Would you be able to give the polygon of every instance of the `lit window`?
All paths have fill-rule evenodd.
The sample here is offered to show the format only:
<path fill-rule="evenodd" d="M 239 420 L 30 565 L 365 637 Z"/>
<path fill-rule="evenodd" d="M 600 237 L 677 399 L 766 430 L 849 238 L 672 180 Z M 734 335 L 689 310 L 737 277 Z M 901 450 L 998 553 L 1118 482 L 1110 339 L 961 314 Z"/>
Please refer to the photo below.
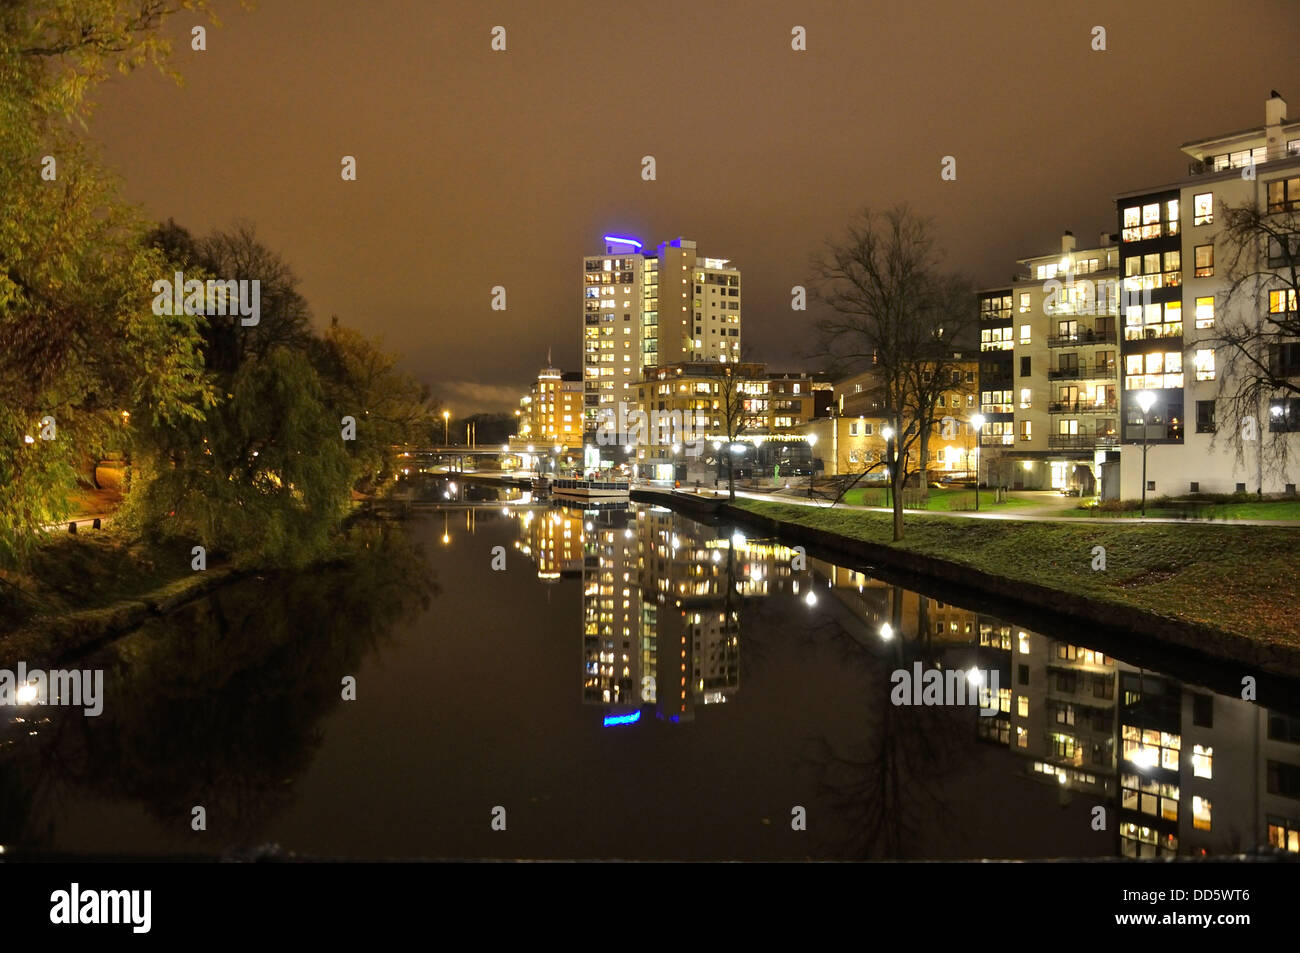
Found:
<path fill-rule="evenodd" d="M 1211 802 L 1207 799 L 1194 795 L 1192 799 L 1193 819 L 1193 825 L 1195 829 L 1208 831 L 1212 829 L 1211 816 Z"/>
<path fill-rule="evenodd" d="M 1026 345 L 1031 343 L 1031 325 L 1020 325 L 1020 343 Z"/>
<path fill-rule="evenodd" d="M 1030 292 L 1021 292 L 1019 296 L 1019 313 L 1027 313 L 1030 309 Z"/>
<path fill-rule="evenodd" d="M 1202 193 L 1194 196 L 1194 225 L 1200 225 L 1213 224 L 1213 193 Z"/>
<path fill-rule="evenodd" d="M 1029 716 L 1029 701 L 1027 696 L 1021 695 L 1017 697 L 1017 712 L 1019 717 L 1026 718 Z"/>
<path fill-rule="evenodd" d="M 1297 292 L 1293 289 L 1288 289 L 1284 291 L 1269 291 L 1269 313 L 1278 314 L 1289 312 L 1293 313 L 1297 311 Z"/>
<path fill-rule="evenodd" d="M 1202 277 L 1212 276 L 1214 272 L 1213 266 L 1214 252 L 1213 244 L 1195 246 L 1195 277 Z"/>
<path fill-rule="evenodd" d="M 1019 631 L 1018 636 L 1019 650 L 1020 654 L 1030 654 L 1030 643 L 1028 635 L 1025 631 Z"/>
<path fill-rule="evenodd" d="M 1214 296 L 1196 297 L 1196 328 L 1201 329 L 1212 328 L 1214 325 Z"/>
<path fill-rule="evenodd" d="M 1212 747 L 1196 744 L 1193 751 L 1193 768 L 1195 777 L 1212 779 Z"/>
<path fill-rule="evenodd" d="M 1022 441 L 1028 441 L 1032 440 L 1032 422 L 1028 420 L 1021 420 L 1021 432 L 1020 436 Z"/>
<path fill-rule="evenodd" d="M 1210 381 L 1215 379 L 1215 358 L 1213 349 L 1197 349 L 1194 358 L 1197 381 Z"/>
<path fill-rule="evenodd" d="M 1031 407 L 1032 393 L 1032 388 L 1022 388 L 1020 391 L 1020 409 L 1028 409 Z"/>

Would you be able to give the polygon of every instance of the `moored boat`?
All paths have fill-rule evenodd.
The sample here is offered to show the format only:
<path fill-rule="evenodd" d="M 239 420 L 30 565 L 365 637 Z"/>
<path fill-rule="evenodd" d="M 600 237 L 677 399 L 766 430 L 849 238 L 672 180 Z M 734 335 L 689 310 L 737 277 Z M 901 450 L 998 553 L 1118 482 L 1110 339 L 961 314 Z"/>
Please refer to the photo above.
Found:
<path fill-rule="evenodd" d="M 624 500 L 629 498 L 630 484 L 626 481 L 609 481 L 578 479 L 557 479 L 551 482 L 551 491 L 554 496 L 593 500 Z"/>

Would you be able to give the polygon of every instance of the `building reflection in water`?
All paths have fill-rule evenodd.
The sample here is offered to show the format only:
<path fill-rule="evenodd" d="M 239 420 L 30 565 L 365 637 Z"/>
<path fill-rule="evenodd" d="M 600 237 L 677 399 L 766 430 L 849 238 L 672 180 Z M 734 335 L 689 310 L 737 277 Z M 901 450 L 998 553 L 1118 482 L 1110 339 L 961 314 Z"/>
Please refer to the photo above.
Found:
<path fill-rule="evenodd" d="M 1236 853 L 1267 845 L 1300 854 L 1300 719 L 1125 663 L 1101 652 L 937 600 L 849 569 L 809 558 L 805 570 L 790 547 L 684 521 L 665 509 L 650 507 L 581 508 L 504 507 L 519 524 L 518 550 L 533 560 L 541 581 L 582 580 L 581 701 L 604 709 L 605 725 L 629 724 L 651 715 L 670 722 L 693 721 L 697 707 L 724 703 L 741 691 L 742 624 L 747 604 L 779 594 L 833 602 L 823 607 L 854 641 L 878 656 L 926 659 L 937 667 L 999 671 L 997 714 L 982 718 L 971 708 L 971 742 L 1001 746 L 1022 757 L 1025 775 L 1106 808 L 1116 855 L 1135 858 Z M 982 686 L 980 705 L 993 707 Z"/>

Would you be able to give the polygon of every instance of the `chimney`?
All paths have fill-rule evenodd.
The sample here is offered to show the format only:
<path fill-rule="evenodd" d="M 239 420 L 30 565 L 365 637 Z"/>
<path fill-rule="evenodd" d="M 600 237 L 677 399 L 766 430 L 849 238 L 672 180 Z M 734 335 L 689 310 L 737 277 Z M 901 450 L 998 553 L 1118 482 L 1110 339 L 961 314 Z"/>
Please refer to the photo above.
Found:
<path fill-rule="evenodd" d="M 1100 233 L 1099 243 L 1099 247 L 1108 247 L 1110 243 L 1110 233 L 1105 231 Z"/>
<path fill-rule="evenodd" d="M 1071 253 L 1076 249 L 1076 241 L 1071 230 L 1066 230 L 1062 236 L 1061 245 L 1061 249 L 1064 256 Z"/>
<path fill-rule="evenodd" d="M 1282 154 L 1284 144 L 1281 135 L 1281 125 L 1287 121 L 1287 103 L 1276 90 L 1272 90 L 1270 97 L 1266 102 L 1266 155 L 1273 156 Z"/>

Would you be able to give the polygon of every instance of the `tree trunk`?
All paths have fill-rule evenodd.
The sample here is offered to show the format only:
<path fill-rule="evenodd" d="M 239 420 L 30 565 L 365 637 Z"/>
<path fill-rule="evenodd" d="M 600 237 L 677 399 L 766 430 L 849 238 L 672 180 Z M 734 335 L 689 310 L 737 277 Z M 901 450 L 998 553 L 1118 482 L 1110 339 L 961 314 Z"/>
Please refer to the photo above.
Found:
<path fill-rule="evenodd" d="M 918 482 L 919 487 L 922 492 L 922 496 L 926 495 L 927 485 L 927 473 L 929 442 L 931 434 L 929 426 L 922 426 L 920 434 L 920 462 Z"/>
<path fill-rule="evenodd" d="M 728 457 L 727 456 L 728 468 L 729 498 L 733 503 L 735 499 L 735 493 L 734 452 L 729 441 L 727 449 Z"/>
<path fill-rule="evenodd" d="M 895 458 L 891 468 L 890 479 L 893 490 L 893 541 L 899 541 L 903 539 L 903 501 L 902 496 L 903 468 L 895 453 Z"/>

